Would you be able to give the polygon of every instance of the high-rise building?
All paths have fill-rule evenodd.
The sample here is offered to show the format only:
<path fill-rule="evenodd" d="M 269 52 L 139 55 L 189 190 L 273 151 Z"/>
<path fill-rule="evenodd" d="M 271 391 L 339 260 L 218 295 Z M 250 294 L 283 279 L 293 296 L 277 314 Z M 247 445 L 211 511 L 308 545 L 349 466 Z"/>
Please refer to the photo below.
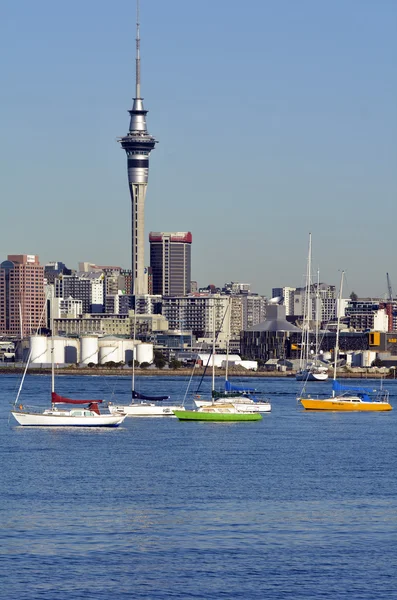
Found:
<path fill-rule="evenodd" d="M 40 265 L 38 255 L 8 255 L 7 260 L 0 263 L 0 334 L 23 337 L 33 333 L 41 327 L 45 327 L 46 323 L 44 312 L 45 306 L 44 275 L 44 267 Z"/>
<path fill-rule="evenodd" d="M 279 297 L 283 299 L 281 303 L 286 306 L 286 316 L 294 315 L 294 293 L 296 289 L 295 287 L 281 287 L 277 288 L 272 288 L 272 298 Z"/>
<path fill-rule="evenodd" d="M 102 313 L 104 309 L 104 275 L 100 272 L 81 272 L 71 275 L 61 275 L 55 281 L 55 297 L 67 299 L 71 298 L 82 301 L 82 309 L 84 314 L 89 313 Z"/>
<path fill-rule="evenodd" d="M 192 234 L 188 232 L 151 232 L 149 236 L 150 248 L 150 264 L 152 272 L 152 282 L 153 294 L 160 294 L 164 296 L 183 296 L 190 292 L 191 276 L 191 254 Z"/>
<path fill-rule="evenodd" d="M 249 295 L 242 295 L 243 319 L 243 330 L 246 330 L 250 327 L 258 324 L 264 321 L 266 315 L 267 297 L 255 294 L 251 294 Z"/>
<path fill-rule="evenodd" d="M 140 81 L 140 45 L 139 0 L 137 0 L 136 49 L 136 86 L 132 109 L 129 111 L 130 117 L 129 133 L 118 140 L 127 155 L 128 180 L 132 205 L 132 216 L 131 220 L 132 232 L 132 294 L 138 295 L 147 293 L 147 281 L 144 270 L 144 208 L 149 172 L 149 153 L 155 148 L 156 139 L 147 132 L 146 115 L 148 111 L 144 110 Z"/>
<path fill-rule="evenodd" d="M 162 303 L 162 315 L 167 319 L 170 330 L 177 330 L 192 331 L 196 337 L 211 337 L 215 331 L 218 336 L 218 342 L 221 337 L 224 344 L 228 334 L 230 325 L 229 321 L 230 317 L 229 304 L 230 300 L 230 296 L 217 294 L 205 294 L 207 295 L 183 296 L 176 296 L 164 297 Z"/>

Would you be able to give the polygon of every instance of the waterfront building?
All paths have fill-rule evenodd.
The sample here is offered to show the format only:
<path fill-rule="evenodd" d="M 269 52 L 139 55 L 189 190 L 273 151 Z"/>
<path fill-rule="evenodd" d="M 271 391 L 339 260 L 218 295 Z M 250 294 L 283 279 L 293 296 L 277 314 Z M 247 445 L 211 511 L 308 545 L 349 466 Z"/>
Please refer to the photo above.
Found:
<path fill-rule="evenodd" d="M 134 296 L 125 294 L 120 291 L 116 294 L 107 294 L 105 301 L 105 312 L 111 314 L 128 314 L 129 311 L 133 309 L 134 303 Z"/>
<path fill-rule="evenodd" d="M 225 339 L 228 333 L 229 323 L 229 297 L 224 295 L 216 294 L 205 294 L 207 295 L 170 297 L 163 297 L 163 304 L 162 313 L 169 323 L 169 329 L 187 330 L 192 331 L 197 338 L 212 338 L 214 330 Z"/>
<path fill-rule="evenodd" d="M 231 339 L 238 338 L 238 343 L 240 338 L 240 333 L 243 328 L 244 316 L 244 311 L 243 300 L 242 296 L 238 295 L 234 295 L 230 297 L 231 307 L 230 335 Z"/>
<path fill-rule="evenodd" d="M 81 272 L 70 275 L 60 275 L 55 281 L 55 297 L 62 298 L 71 298 L 82 301 L 83 313 L 102 313 L 104 309 L 104 274 L 100 271 L 92 272 Z"/>
<path fill-rule="evenodd" d="M 65 336 L 78 336 L 87 334 L 102 335 L 118 335 L 132 338 L 134 333 L 134 327 L 135 323 L 137 333 L 147 334 L 153 331 L 164 331 L 168 329 L 168 323 L 162 315 L 137 315 L 135 319 L 133 310 L 126 314 L 113 315 L 107 314 L 85 314 L 82 318 L 74 319 L 64 318 L 54 319 L 54 334 Z"/>
<path fill-rule="evenodd" d="M 136 41 L 136 74 L 135 95 L 132 108 L 129 112 L 130 116 L 130 122 L 128 134 L 118 140 L 127 156 L 127 162 L 128 180 L 131 199 L 131 227 L 132 249 L 131 256 L 132 278 L 132 295 L 146 294 L 148 290 L 145 284 L 144 241 L 144 209 L 149 173 L 149 153 L 154 149 L 156 142 L 155 138 L 148 133 L 146 122 L 146 116 L 148 111 L 144 109 L 141 93 L 140 68 L 140 39 L 139 0 L 137 6 Z"/>
<path fill-rule="evenodd" d="M 286 308 L 284 305 L 270 304 L 267 307 L 266 319 L 262 322 L 249 327 L 242 332 L 241 337 L 241 353 L 245 356 L 251 359 L 267 361 L 271 359 L 285 359 L 290 358 L 291 337 L 294 333 L 300 340 L 301 330 L 286 320 Z"/>
<path fill-rule="evenodd" d="M 135 310 L 137 314 L 161 314 L 162 310 L 162 295 L 146 294 L 145 295 L 135 296 Z"/>
<path fill-rule="evenodd" d="M 335 286 L 324 283 L 313 283 L 310 287 L 310 303 L 307 309 L 310 316 L 310 320 L 316 321 L 320 324 L 325 324 L 337 318 L 336 308 L 337 304 L 337 295 Z M 290 297 L 288 301 L 289 307 L 289 315 L 303 319 L 303 315 L 305 314 L 306 288 L 300 287 L 290 292 Z M 274 288 L 274 291 L 288 290 L 286 288 Z M 291 290 L 294 288 L 288 288 Z"/>
<path fill-rule="evenodd" d="M 349 327 L 357 331 L 371 330 L 376 329 L 383 331 L 388 331 L 388 319 L 386 309 L 380 306 L 384 306 L 384 302 L 378 300 L 364 299 L 347 301 L 345 312 L 348 322 Z M 385 327 L 384 323 L 386 323 L 387 318 L 387 324 Z"/>
<path fill-rule="evenodd" d="M 54 319 L 65 318 L 77 319 L 77 318 L 81 317 L 83 311 L 82 306 L 82 301 L 71 298 L 63 299 L 65 298 L 53 298 L 52 303 L 52 314 Z"/>
<path fill-rule="evenodd" d="M 243 323 L 242 329 L 246 330 L 250 327 L 254 326 L 264 321 L 266 315 L 267 297 L 255 294 L 251 294 L 247 295 L 241 295 L 243 312 Z"/>
<path fill-rule="evenodd" d="M 192 234 L 189 232 L 151 232 L 149 236 L 150 248 L 150 265 L 152 273 L 152 283 L 153 293 L 165 296 L 174 296 L 185 295 L 190 292 L 191 274 L 191 254 Z"/>
<path fill-rule="evenodd" d="M 40 265 L 38 255 L 8 255 L 7 260 L 0 263 L 0 335 L 6 335 L 23 338 L 40 328 L 45 326 L 45 302 L 44 267 Z"/>

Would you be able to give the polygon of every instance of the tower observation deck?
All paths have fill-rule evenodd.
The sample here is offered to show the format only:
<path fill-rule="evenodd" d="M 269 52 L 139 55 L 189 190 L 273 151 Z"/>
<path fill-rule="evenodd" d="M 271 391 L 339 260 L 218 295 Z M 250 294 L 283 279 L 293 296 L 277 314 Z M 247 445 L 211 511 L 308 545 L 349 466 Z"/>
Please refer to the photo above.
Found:
<path fill-rule="evenodd" d="M 140 82 L 140 45 L 139 0 L 137 0 L 136 47 L 136 86 L 132 109 L 129 110 L 130 118 L 129 132 L 123 137 L 118 140 L 127 155 L 128 182 L 130 191 L 131 201 L 132 257 L 131 263 L 132 273 L 132 290 L 134 295 L 140 295 L 147 293 L 144 275 L 144 209 L 149 171 L 149 156 L 157 141 L 147 132 L 146 117 L 148 111 L 144 109 Z"/>

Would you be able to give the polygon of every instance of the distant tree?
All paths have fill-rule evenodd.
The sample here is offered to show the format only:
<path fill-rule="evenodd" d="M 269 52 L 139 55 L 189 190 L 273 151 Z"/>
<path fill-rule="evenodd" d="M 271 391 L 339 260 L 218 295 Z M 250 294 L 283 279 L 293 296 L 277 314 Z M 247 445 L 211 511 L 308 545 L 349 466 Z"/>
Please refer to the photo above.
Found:
<path fill-rule="evenodd" d="M 109 361 L 105 363 L 106 368 L 114 368 L 119 365 L 114 361 Z"/>
<path fill-rule="evenodd" d="M 147 369 L 150 365 L 151 364 L 147 362 L 143 362 L 140 364 L 140 368 L 143 369 Z"/>
<path fill-rule="evenodd" d="M 353 290 L 350 295 L 350 299 L 353 301 L 357 301 L 358 300 L 358 296 L 357 295 Z"/>
<path fill-rule="evenodd" d="M 139 361 L 135 360 L 135 364 L 134 365 L 135 367 L 139 367 L 140 364 Z M 132 360 L 131 360 L 127 362 L 128 366 L 128 367 L 132 367 Z"/>
<path fill-rule="evenodd" d="M 153 361 L 157 369 L 163 369 L 166 364 L 166 361 L 164 357 L 162 356 L 156 356 Z"/>
<path fill-rule="evenodd" d="M 170 368 L 175 370 L 180 368 L 182 365 L 182 364 L 179 360 L 175 359 L 172 359 L 169 364 Z"/>
<path fill-rule="evenodd" d="M 377 357 L 372 361 L 371 366 L 376 367 L 382 367 L 383 365 L 383 361 L 378 357 Z"/>
<path fill-rule="evenodd" d="M 154 361 L 153 361 L 156 367 L 156 368 L 160 369 L 164 368 L 165 365 L 167 361 L 166 360 L 164 356 L 161 352 L 162 351 L 155 350 L 154 353 Z"/>
<path fill-rule="evenodd" d="M 91 362 L 89 363 L 88 363 L 87 367 L 89 368 L 93 368 L 97 366 L 96 363 Z"/>

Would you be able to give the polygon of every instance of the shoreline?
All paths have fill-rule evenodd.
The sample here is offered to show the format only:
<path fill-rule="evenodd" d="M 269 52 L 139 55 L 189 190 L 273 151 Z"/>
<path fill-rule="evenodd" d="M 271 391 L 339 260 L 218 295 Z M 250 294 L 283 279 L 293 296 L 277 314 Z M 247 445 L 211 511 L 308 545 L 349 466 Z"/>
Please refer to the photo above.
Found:
<path fill-rule="evenodd" d="M 88 368 L 63 367 L 55 369 L 56 376 L 68 375 L 73 376 L 116 376 L 132 377 L 132 369 L 118 368 L 109 369 L 105 368 Z M 251 377 L 262 378 L 295 378 L 295 371 L 281 372 L 283 371 L 256 371 L 234 370 L 228 369 L 228 378 L 247 378 Z M 192 376 L 192 369 L 149 369 L 135 369 L 135 376 L 144 377 L 155 377 L 159 376 L 168 377 L 183 376 Z M 350 372 L 338 371 L 337 377 L 343 379 L 395 379 L 394 375 L 364 370 L 361 372 Z M 0 375 L 15 374 L 23 374 L 25 367 L 15 366 L 0 367 Z M 51 368 L 31 367 L 26 374 L 33 375 L 51 375 Z M 207 369 L 207 373 L 204 374 L 204 368 L 196 368 L 193 373 L 193 377 L 212 377 L 211 369 Z M 215 377 L 225 377 L 225 369 L 217 368 L 215 371 Z M 331 376 L 328 380 L 332 380 Z"/>

